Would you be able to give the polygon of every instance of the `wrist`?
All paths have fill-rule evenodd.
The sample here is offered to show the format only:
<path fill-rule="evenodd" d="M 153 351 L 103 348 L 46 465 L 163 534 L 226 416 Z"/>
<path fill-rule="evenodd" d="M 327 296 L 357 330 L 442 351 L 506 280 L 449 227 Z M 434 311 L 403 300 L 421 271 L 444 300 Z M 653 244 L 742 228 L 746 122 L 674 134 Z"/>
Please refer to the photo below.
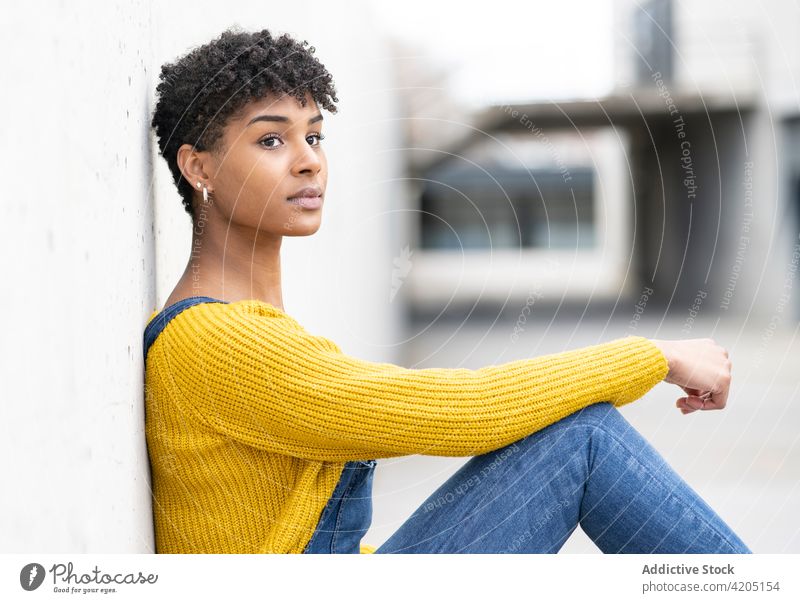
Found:
<path fill-rule="evenodd" d="M 669 378 L 673 375 L 676 368 L 676 364 L 677 360 L 672 352 L 672 348 L 667 341 L 658 339 L 649 339 L 659 350 L 662 354 L 666 362 L 668 370 L 664 380 L 665 381 L 669 382 Z"/>

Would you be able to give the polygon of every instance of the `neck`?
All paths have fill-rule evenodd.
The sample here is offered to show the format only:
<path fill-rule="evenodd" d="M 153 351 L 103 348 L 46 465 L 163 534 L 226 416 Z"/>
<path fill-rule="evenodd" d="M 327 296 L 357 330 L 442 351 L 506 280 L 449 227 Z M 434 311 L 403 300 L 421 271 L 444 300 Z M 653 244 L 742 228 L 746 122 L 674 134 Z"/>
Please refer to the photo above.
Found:
<path fill-rule="evenodd" d="M 252 299 L 263 301 L 283 310 L 280 252 L 282 237 L 269 235 L 251 228 L 243 228 L 232 223 L 223 233 L 215 233 L 207 226 L 203 229 L 193 228 L 191 254 L 182 279 L 192 290 L 194 295 L 203 295 L 229 301 Z"/>

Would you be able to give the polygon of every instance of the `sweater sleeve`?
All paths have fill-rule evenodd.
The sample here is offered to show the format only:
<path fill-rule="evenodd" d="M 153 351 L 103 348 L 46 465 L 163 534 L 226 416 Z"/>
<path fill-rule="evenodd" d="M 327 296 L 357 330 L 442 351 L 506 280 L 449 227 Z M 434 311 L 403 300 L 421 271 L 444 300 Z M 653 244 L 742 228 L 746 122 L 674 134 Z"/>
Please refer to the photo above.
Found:
<path fill-rule="evenodd" d="M 634 336 L 570 351 L 472 369 L 460 368 L 409 369 L 394 364 L 365 361 L 346 354 L 330 339 L 310 334 L 289 315 L 267 304 L 249 301 L 226 304 L 200 304 L 175 317 L 160 337 L 166 337 L 157 366 L 163 366 L 180 408 L 209 428 L 243 444 L 277 453 L 315 460 L 344 461 L 417 454 L 437 456 L 470 456 L 494 450 L 543 428 L 590 404 L 607 401 L 618 407 L 638 399 L 667 375 L 667 360 L 650 340 Z"/>

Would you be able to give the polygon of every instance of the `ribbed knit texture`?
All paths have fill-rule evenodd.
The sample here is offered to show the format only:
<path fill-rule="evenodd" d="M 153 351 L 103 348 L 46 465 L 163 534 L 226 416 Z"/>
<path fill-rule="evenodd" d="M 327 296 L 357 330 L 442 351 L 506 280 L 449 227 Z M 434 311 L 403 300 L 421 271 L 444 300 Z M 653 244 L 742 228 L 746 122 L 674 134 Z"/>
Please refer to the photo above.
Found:
<path fill-rule="evenodd" d="M 255 299 L 228 303 L 203 303 L 188 308 L 173 318 L 151 347 L 146 360 L 146 435 L 151 464 L 156 544 L 158 553 L 301 553 L 307 544 L 348 460 L 364 460 L 414 454 L 441 456 L 472 456 L 495 450 L 545 427 L 590 404 L 608 400 L 617 407 L 635 401 L 665 377 L 669 368 L 662 352 L 648 339 L 632 336 L 572 351 L 487 366 L 481 369 L 449 368 L 408 369 L 389 363 L 370 362 L 347 355 L 330 339 L 309 334 L 297 321 L 278 308 Z"/>

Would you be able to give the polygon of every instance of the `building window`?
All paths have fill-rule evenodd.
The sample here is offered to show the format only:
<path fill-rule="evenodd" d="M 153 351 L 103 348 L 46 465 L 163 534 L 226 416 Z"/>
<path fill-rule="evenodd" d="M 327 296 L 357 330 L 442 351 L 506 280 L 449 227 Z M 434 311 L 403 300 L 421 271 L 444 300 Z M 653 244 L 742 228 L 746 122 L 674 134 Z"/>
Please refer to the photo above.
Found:
<path fill-rule="evenodd" d="M 572 169 L 568 173 L 553 169 L 493 168 L 484 169 L 471 165 L 446 167 L 429 174 L 421 196 L 421 243 L 423 249 L 489 249 L 502 248 L 581 249 L 594 247 L 597 243 L 594 203 L 594 171 L 587 168 Z"/>

